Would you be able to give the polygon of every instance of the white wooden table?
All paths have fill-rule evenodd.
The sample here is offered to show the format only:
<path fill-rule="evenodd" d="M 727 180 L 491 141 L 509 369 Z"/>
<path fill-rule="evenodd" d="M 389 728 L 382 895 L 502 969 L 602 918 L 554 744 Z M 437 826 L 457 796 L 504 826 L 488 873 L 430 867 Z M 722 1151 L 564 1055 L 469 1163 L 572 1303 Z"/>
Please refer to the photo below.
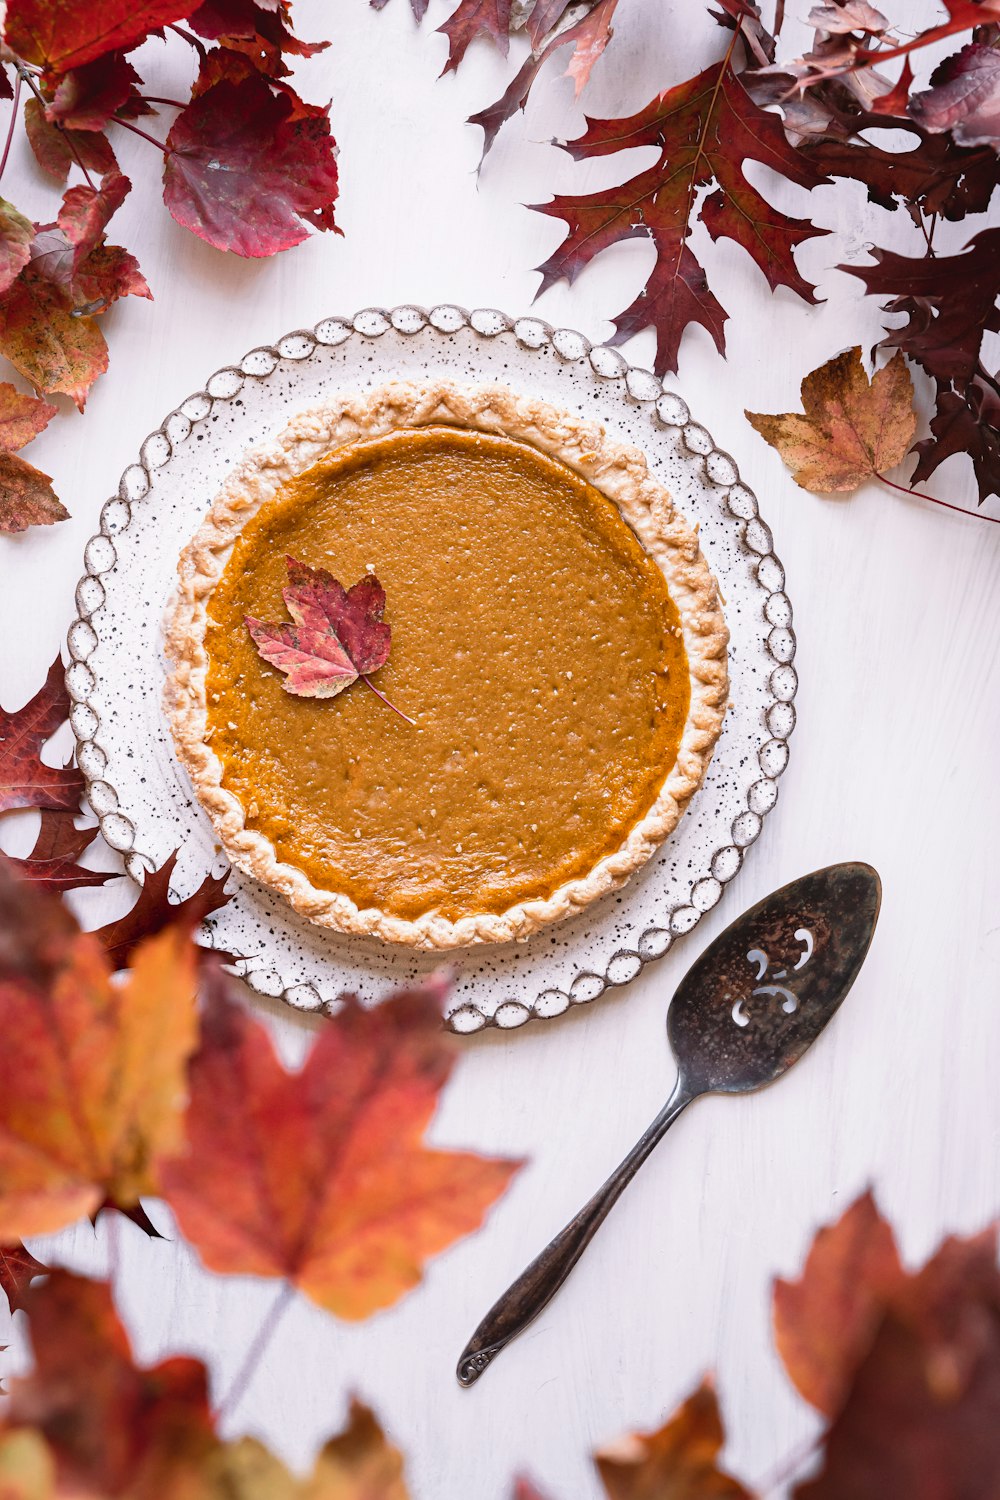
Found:
<path fill-rule="evenodd" d="M 828 300 L 812 310 L 784 291 L 773 296 L 741 250 L 694 235 L 730 319 L 726 362 L 698 328 L 684 338 L 678 387 L 757 492 L 787 571 L 799 642 L 799 722 L 779 803 L 740 876 L 698 930 L 631 986 L 561 1020 L 472 1039 L 432 1128 L 432 1140 L 532 1158 L 483 1231 L 432 1262 L 421 1288 L 369 1323 L 345 1326 L 299 1298 L 228 1429 L 256 1433 L 297 1466 L 340 1424 L 349 1391 L 369 1400 L 402 1450 L 417 1500 L 501 1500 L 524 1470 L 557 1500 L 591 1500 L 600 1492 L 588 1453 L 626 1429 L 656 1426 L 709 1368 L 715 1369 L 730 1431 L 727 1463 L 757 1482 L 812 1431 L 813 1417 L 785 1380 L 770 1340 L 771 1277 L 796 1271 L 811 1233 L 873 1182 L 911 1257 L 923 1257 L 946 1230 L 972 1230 L 997 1212 L 1000 907 L 996 528 L 869 485 L 852 498 L 821 500 L 799 491 L 741 413 L 795 408 L 801 376 L 849 344 L 876 342 L 881 315 L 857 281 L 829 268 L 877 244 L 911 245 L 907 219 L 869 206 L 857 184 L 815 191 L 807 210 L 836 233 L 803 246 L 798 262 Z M 146 433 L 212 370 L 290 328 L 372 304 L 448 301 L 526 311 L 560 226 L 522 206 L 569 187 L 616 181 L 616 162 L 577 165 L 545 142 L 579 133 L 583 115 L 557 62 L 538 85 L 526 114 L 504 130 L 477 183 L 480 134 L 462 121 L 499 94 L 511 71 L 486 45 L 474 47 L 458 76 L 440 81 L 448 0 L 434 0 L 419 32 L 401 0 L 377 17 L 361 0 L 297 0 L 299 33 L 335 38 L 331 49 L 298 70 L 307 98 L 331 98 L 341 158 L 340 238 L 322 236 L 268 263 L 224 258 L 173 224 L 159 201 L 159 162 L 141 141 L 122 136 L 119 152 L 136 187 L 111 229 L 138 257 L 157 299 L 122 303 L 105 319 L 112 359 L 83 416 L 65 415 L 29 450 L 73 512 L 62 526 L 0 543 L 0 698 L 13 708 L 36 689 L 65 632 L 85 544 L 103 501 Z M 687 1114 L 620 1204 L 557 1301 L 470 1392 L 454 1382 L 455 1357 L 492 1298 L 588 1195 L 661 1104 L 673 1078 L 662 1024 L 672 987 L 706 941 L 745 906 L 796 874 L 850 856 L 872 861 L 884 879 L 884 910 L 872 954 L 844 1011 L 807 1060 L 778 1088 L 742 1102 L 706 1101 Z M 123 1224 L 117 1295 L 142 1360 L 190 1350 L 208 1361 L 216 1391 L 225 1390 L 276 1291 L 273 1284 L 208 1275 L 180 1241 L 155 1243 Z M 626 113 L 719 55 L 721 34 L 696 6 L 622 0 L 615 39 L 584 98 L 590 114 Z M 560 284 L 536 304 L 541 315 L 601 338 L 638 289 L 652 251 L 637 240 L 604 254 L 571 289 Z M 107 1232 L 84 1225 L 35 1246 L 44 1257 L 99 1274 L 108 1264 Z M 51 219 L 54 201 L 18 143 L 3 189 L 23 209 Z M 188 77 L 185 48 L 148 44 L 139 67 L 165 96 Z M 935 474 L 934 492 L 971 506 L 973 485 L 964 459 L 952 459 Z M 302 1054 L 310 1025 L 275 1009 L 270 1020 L 289 1056 Z M 78 900 L 93 923 L 128 904 L 122 882 Z M 805 213 L 808 194 L 751 169 L 778 206 Z M 7 848 L 28 846 L 31 816 L 4 828 Z M 23 1330 L 16 1328 L 7 1373 L 26 1362 Z M 651 363 L 650 333 L 629 349 L 636 363 Z M 807 33 L 789 24 L 788 48 Z"/>

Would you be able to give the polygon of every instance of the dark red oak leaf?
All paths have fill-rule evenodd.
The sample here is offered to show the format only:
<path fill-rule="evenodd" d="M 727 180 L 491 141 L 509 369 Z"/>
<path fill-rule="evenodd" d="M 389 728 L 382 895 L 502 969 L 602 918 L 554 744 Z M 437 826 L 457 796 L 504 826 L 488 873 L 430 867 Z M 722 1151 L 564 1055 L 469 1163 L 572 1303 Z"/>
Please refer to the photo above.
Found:
<path fill-rule="evenodd" d="M 284 92 L 274 93 L 262 77 L 247 77 L 237 84 L 224 79 L 204 90 L 177 116 L 166 140 L 169 151 L 164 168 L 164 200 L 173 218 L 212 245 L 248 257 L 266 256 L 300 243 L 308 234 L 304 221 L 319 229 L 336 229 L 332 208 L 338 190 L 335 147 L 326 111 L 297 112 L 293 100 Z"/>
<path fill-rule="evenodd" d="M 992 495 L 1000 495 L 1000 398 L 992 387 L 977 377 L 963 385 L 961 390 L 953 389 L 946 383 L 938 382 L 935 414 L 930 422 L 931 436 L 916 443 L 911 451 L 918 455 L 918 463 L 911 476 L 911 483 L 925 482 L 945 459 L 957 453 L 968 455 L 972 462 L 978 486 L 980 504 Z"/>
<path fill-rule="evenodd" d="M 6 1296 L 11 1313 L 22 1307 L 24 1296 L 32 1280 L 36 1277 L 48 1274 L 49 1268 L 34 1257 L 20 1241 L 0 1245 L 0 1288 Z"/>
<path fill-rule="evenodd" d="M 10 49 L 23 59 L 60 75 L 80 67 L 112 51 L 131 49 L 152 31 L 184 18 L 192 8 L 191 0 L 101 0 L 100 4 L 83 3 L 79 0 L 8 0 L 5 24 L 5 39 Z"/>
<path fill-rule="evenodd" d="M 1000 54 L 992 47 L 971 43 L 959 52 L 941 62 L 931 75 L 930 89 L 912 96 L 909 106 L 910 115 L 926 129 L 934 133 L 949 131 L 955 141 L 965 146 L 984 145 L 1000 148 Z"/>
<path fill-rule="evenodd" d="M 43 809 L 38 833 L 32 851 L 24 857 L 7 857 L 22 877 L 51 891 L 63 891 L 76 888 L 100 886 L 115 877 L 115 872 L 89 869 L 76 863 L 80 856 L 94 840 L 98 832 L 96 826 L 77 828 L 74 812 Z"/>
<path fill-rule="evenodd" d="M 83 790 L 83 776 L 72 762 L 61 768 L 46 765 L 39 759 L 42 746 L 68 718 L 70 704 L 64 681 L 65 670 L 58 655 L 48 672 L 43 688 L 22 708 L 12 714 L 0 707 L 0 811 L 29 807 L 78 811 Z"/>
<path fill-rule="evenodd" d="M 72 167 L 79 163 L 88 170 L 102 175 L 116 169 L 117 163 L 113 149 L 104 134 L 91 130 L 63 130 L 46 118 L 42 104 L 35 97 L 26 101 L 24 117 L 27 138 L 40 168 L 60 183 L 65 183 Z"/>
<path fill-rule="evenodd" d="M 792 253 L 797 244 L 826 231 L 775 210 L 746 180 L 742 163 L 756 161 L 807 188 L 822 180 L 805 157 L 789 145 L 778 117 L 758 108 L 728 64 L 714 64 L 696 77 L 672 88 L 630 119 L 588 119 L 585 135 L 565 147 L 577 161 L 638 146 L 656 146 L 660 159 L 621 186 L 581 196 L 564 195 L 536 208 L 569 224 L 569 235 L 540 268 L 543 290 L 562 278 L 572 281 L 597 253 L 616 242 L 633 237 L 651 238 L 658 254 L 655 267 L 640 297 L 616 319 L 618 343 L 650 324 L 657 332 L 656 372 L 676 371 L 680 338 L 689 322 L 698 322 L 707 329 L 721 353 L 725 347 L 723 327 L 727 314 L 708 287 L 704 271 L 686 242 L 694 220 L 697 190 L 708 183 L 716 186 L 701 208 L 701 217 L 712 238 L 728 237 L 745 247 L 773 288 L 783 284 L 808 302 L 816 302 L 813 290 L 798 271 Z"/>
<path fill-rule="evenodd" d="M 175 850 L 157 870 L 147 873 L 134 906 L 121 917 L 96 930 L 94 936 L 99 940 L 116 971 L 128 966 L 134 949 L 145 938 L 153 935 L 174 924 L 183 924 L 192 930 L 209 915 L 225 906 L 233 897 L 224 890 L 230 871 L 217 876 L 209 874 L 191 895 L 176 902 L 170 901 L 170 882 L 179 853 Z"/>
<path fill-rule="evenodd" d="M 1000 330 L 996 303 L 1000 290 L 1000 227 L 979 232 L 958 255 L 913 258 L 878 249 L 872 252 L 878 264 L 864 267 L 842 266 L 838 268 L 864 281 L 868 293 L 890 297 L 886 311 L 907 314 L 907 323 L 889 331 L 883 343 L 901 349 L 938 379 L 969 378 L 975 373 L 984 332 Z"/>
<path fill-rule="evenodd" d="M 462 0 L 456 10 L 438 30 L 449 38 L 449 56 L 441 75 L 455 70 L 461 62 L 469 45 L 478 35 L 486 36 L 494 42 L 504 56 L 508 56 L 511 13 L 511 0 Z M 536 0 L 535 10 L 545 0 Z"/>
<path fill-rule="evenodd" d="M 109 53 L 64 75 L 60 80 L 45 111 L 47 120 L 78 131 L 104 131 L 114 115 L 130 106 L 129 112 L 147 112 L 149 108 L 138 97 L 137 90 L 142 80 L 121 51 Z"/>

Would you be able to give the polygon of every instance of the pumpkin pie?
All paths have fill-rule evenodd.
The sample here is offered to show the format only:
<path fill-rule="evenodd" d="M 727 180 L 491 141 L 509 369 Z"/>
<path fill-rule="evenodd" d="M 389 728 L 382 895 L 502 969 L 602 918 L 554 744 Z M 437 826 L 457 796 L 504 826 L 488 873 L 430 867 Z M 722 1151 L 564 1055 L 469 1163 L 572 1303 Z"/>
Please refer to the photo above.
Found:
<path fill-rule="evenodd" d="M 340 396 L 297 416 L 277 439 L 250 452 L 229 479 L 180 559 L 178 591 L 167 624 L 167 709 L 179 755 L 231 861 L 321 926 L 430 950 L 513 940 L 576 912 L 625 881 L 666 839 L 701 781 L 720 731 L 727 695 L 727 633 L 716 585 L 691 529 L 639 451 L 610 437 L 600 424 L 499 387 L 474 388 L 435 380 Z M 376 682 L 398 714 L 358 682 L 334 698 L 296 697 L 256 648 L 245 621 L 281 618 L 288 556 L 349 582 L 375 569 L 386 593 L 393 648 Z"/>

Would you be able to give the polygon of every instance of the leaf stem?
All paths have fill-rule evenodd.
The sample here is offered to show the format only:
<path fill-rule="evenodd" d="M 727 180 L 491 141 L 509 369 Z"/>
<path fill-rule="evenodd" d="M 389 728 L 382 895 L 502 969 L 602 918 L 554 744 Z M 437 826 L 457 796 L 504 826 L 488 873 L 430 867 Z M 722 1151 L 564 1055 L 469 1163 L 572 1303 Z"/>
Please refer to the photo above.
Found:
<path fill-rule="evenodd" d="M 21 72 L 17 71 L 15 77 L 14 92 L 11 107 L 11 117 L 2 157 L 0 161 L 0 178 L 6 167 L 16 124 L 22 81 Z"/>
<path fill-rule="evenodd" d="M 215 1414 L 216 1422 L 220 1423 L 236 1409 L 244 1397 L 263 1356 L 272 1340 L 283 1317 L 291 1303 L 294 1293 L 293 1283 L 285 1280 L 255 1335 L 229 1389 L 217 1408 Z"/>
<path fill-rule="evenodd" d="M 200 40 L 192 33 L 185 28 L 169 22 L 166 28 L 174 32 L 183 39 L 198 52 L 203 61 L 207 55 L 207 51 Z"/>
<path fill-rule="evenodd" d="M 401 718 L 411 725 L 415 725 L 416 721 L 399 709 L 374 685 L 366 674 L 362 673 L 361 678 L 376 696 Z"/>
<path fill-rule="evenodd" d="M 141 96 L 147 102 L 155 104 L 160 104 L 181 109 L 186 107 L 185 102 L 159 96 L 145 95 Z M 119 119 L 117 123 L 123 123 Z"/>
<path fill-rule="evenodd" d="M 116 115 L 112 117 L 114 123 L 142 138 L 159 149 L 167 158 L 172 154 L 172 150 L 164 143 L 132 123 Z"/>
<path fill-rule="evenodd" d="M 985 521 L 995 524 L 1000 524 L 1000 517 L 987 515 L 980 511 L 971 511 L 933 496 L 899 484 L 876 471 L 874 477 L 884 484 L 904 494 L 929 501 L 937 505 L 968 517 Z"/>
<path fill-rule="evenodd" d="M 82 172 L 88 185 L 92 190 L 96 191 L 96 186 L 71 137 L 71 134 L 59 121 L 51 122 L 62 135 L 67 149 Z M 42 109 L 44 115 L 46 101 L 32 75 L 25 64 L 18 62 L 17 67 L 18 76 L 24 80 L 28 85 Z"/>

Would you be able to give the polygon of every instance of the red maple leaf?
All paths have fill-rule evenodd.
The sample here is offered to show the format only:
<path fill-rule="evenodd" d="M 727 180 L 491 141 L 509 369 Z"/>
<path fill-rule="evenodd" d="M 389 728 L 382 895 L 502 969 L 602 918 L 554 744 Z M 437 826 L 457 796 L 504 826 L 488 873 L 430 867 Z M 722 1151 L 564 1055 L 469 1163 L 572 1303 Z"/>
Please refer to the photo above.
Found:
<path fill-rule="evenodd" d="M 191 0 L 101 0 L 101 4 L 86 4 L 76 0 L 8 0 L 5 23 L 5 37 L 8 47 L 26 61 L 60 74 L 82 66 L 109 52 L 134 47 L 152 31 L 184 18 L 192 8 Z"/>
<path fill-rule="evenodd" d="M 169 152 L 164 164 L 164 200 L 174 219 L 217 248 L 249 257 L 262 257 L 296 245 L 307 237 L 306 223 L 323 230 L 335 230 L 333 204 L 337 194 L 336 152 L 325 109 L 297 108 L 295 97 L 284 91 L 274 92 L 263 77 L 255 74 L 235 83 L 225 78 L 202 90 L 177 116 L 166 140 Z"/>
<path fill-rule="evenodd" d="M 82 412 L 90 386 L 108 366 L 108 349 L 101 330 L 91 316 L 77 308 L 71 295 L 45 274 L 43 268 L 32 261 L 0 299 L 0 352 L 39 390 L 46 393 L 61 392 L 70 396 Z"/>
<path fill-rule="evenodd" d="M 10 203 L 0 197 L 0 293 L 6 291 L 30 259 L 32 240 L 35 232 L 33 224 Z"/>
<path fill-rule="evenodd" d="M 34 1257 L 21 1242 L 0 1244 L 0 1288 L 6 1296 L 11 1313 L 23 1306 L 25 1293 L 34 1277 L 48 1274 L 49 1268 Z"/>
<path fill-rule="evenodd" d="M 101 886 L 115 877 L 115 872 L 89 869 L 78 865 L 77 860 L 94 840 L 98 831 L 95 827 L 76 827 L 76 812 L 43 809 L 38 833 L 31 853 L 23 857 L 7 856 L 23 879 L 38 884 L 51 891 Z"/>
<path fill-rule="evenodd" d="M 773 287 L 786 286 L 808 302 L 815 302 L 814 292 L 798 271 L 792 253 L 797 244 L 826 231 L 775 210 L 745 179 L 743 161 L 758 161 L 804 187 L 821 180 L 805 157 L 790 147 L 779 119 L 756 106 L 726 61 L 669 90 L 637 114 L 623 120 L 588 119 L 584 136 L 565 147 L 578 161 L 637 146 L 656 146 L 660 159 L 620 187 L 580 196 L 565 195 L 537 208 L 568 223 L 569 235 L 540 268 L 543 291 L 562 277 L 572 281 L 598 252 L 626 238 L 649 237 L 657 250 L 657 261 L 645 289 L 616 320 L 617 343 L 652 323 L 657 333 L 656 373 L 676 370 L 679 341 L 688 323 L 697 322 L 707 329 L 721 353 L 725 347 L 723 325 L 728 315 L 708 287 L 706 274 L 687 243 L 694 218 L 697 190 L 704 185 L 716 185 L 701 209 L 701 218 L 712 238 L 730 237 L 746 249 Z"/>
<path fill-rule="evenodd" d="M 217 876 L 208 874 L 191 895 L 176 902 L 170 900 L 170 882 L 179 852 L 174 850 L 157 870 L 147 873 L 135 903 L 127 913 L 97 929 L 93 934 L 102 945 L 115 970 L 120 970 L 129 964 L 133 951 L 143 939 L 158 933 L 168 926 L 180 924 L 192 930 L 212 913 L 224 907 L 233 897 L 224 890 L 230 871 Z"/>
<path fill-rule="evenodd" d="M 116 169 L 117 164 L 112 145 L 102 133 L 91 130 L 77 130 L 63 129 L 47 119 L 43 105 L 34 97 L 25 102 L 24 121 L 27 138 L 40 168 L 60 183 L 65 183 L 72 167 L 77 165 L 101 175 Z"/>
<path fill-rule="evenodd" d="M 58 656 L 49 670 L 43 687 L 22 709 L 12 713 L 0 708 L 0 812 L 25 807 L 78 810 L 83 790 L 83 777 L 72 761 L 60 769 L 44 764 L 39 756 L 42 746 L 68 718 L 70 704 L 65 685 L 65 670 Z"/>
<path fill-rule="evenodd" d="M 108 53 L 81 67 L 73 69 L 61 78 L 45 111 L 46 118 L 51 122 L 78 131 L 103 131 L 115 115 L 121 113 L 147 112 L 151 108 L 138 97 L 137 90 L 142 80 L 121 51 Z"/>

